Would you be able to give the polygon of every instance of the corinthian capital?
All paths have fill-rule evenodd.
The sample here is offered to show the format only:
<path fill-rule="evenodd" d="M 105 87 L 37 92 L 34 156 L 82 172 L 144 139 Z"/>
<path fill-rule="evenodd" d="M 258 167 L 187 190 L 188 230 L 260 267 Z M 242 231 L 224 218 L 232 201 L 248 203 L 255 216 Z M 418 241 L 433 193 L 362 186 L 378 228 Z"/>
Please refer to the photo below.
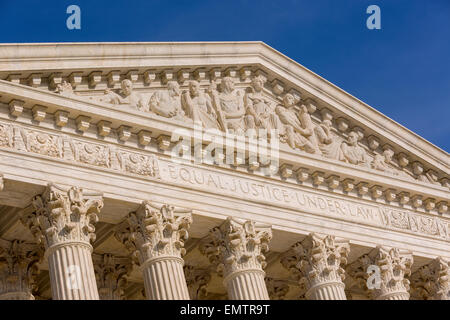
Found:
<path fill-rule="evenodd" d="M 188 230 L 192 222 L 192 218 L 191 211 L 183 209 L 175 209 L 173 206 L 167 205 L 158 206 L 148 201 L 144 201 L 137 211 L 130 213 L 125 221 L 119 227 L 115 234 L 116 238 L 121 242 L 131 251 L 136 262 L 142 264 L 148 260 L 159 257 L 168 256 L 182 257 L 185 253 L 184 244 L 188 237 Z"/>
<path fill-rule="evenodd" d="M 411 277 L 412 287 L 417 295 L 426 300 L 450 300 L 450 273 L 449 262 L 439 257 L 428 264 L 419 268 Z"/>
<path fill-rule="evenodd" d="M 105 254 L 101 255 L 95 254 L 93 257 L 94 266 L 99 294 L 101 300 L 124 300 L 124 290 L 127 283 L 127 277 L 132 269 L 132 263 L 129 258 L 117 257 L 110 254 Z"/>
<path fill-rule="evenodd" d="M 259 224 L 252 221 L 245 221 L 232 218 L 228 218 L 221 226 L 213 228 L 205 239 L 202 240 L 199 247 L 200 251 L 207 256 L 211 263 L 217 267 L 217 272 L 222 275 L 228 275 L 234 272 L 248 270 L 260 270 L 264 269 L 266 265 L 264 253 L 269 250 L 268 244 L 272 237 L 271 227 L 264 224 Z"/>
<path fill-rule="evenodd" d="M 409 299 L 409 281 L 407 278 L 411 273 L 411 268 L 413 261 L 412 255 L 409 251 L 405 251 L 395 248 L 388 248 L 379 246 L 370 252 L 362 256 L 347 267 L 347 272 L 356 282 L 359 286 L 363 288 L 372 299 Z"/>
<path fill-rule="evenodd" d="M 100 194 L 84 193 L 81 188 L 73 187 L 67 190 L 61 188 L 50 183 L 43 194 L 35 196 L 32 201 L 32 210 L 25 210 L 21 218 L 22 223 L 28 227 L 39 243 L 43 243 L 48 248 L 54 245 L 72 241 L 89 243 L 91 241 L 95 241 L 95 229 L 94 225 L 98 220 L 98 215 L 103 206 L 103 202 Z"/>
<path fill-rule="evenodd" d="M 295 244 L 282 256 L 280 261 L 283 266 L 290 271 L 297 281 L 298 280 L 300 285 L 303 290 L 307 290 L 321 284 L 333 282 L 342 283 L 345 278 L 345 271 L 343 267 L 347 262 L 347 258 L 350 250 L 348 241 L 334 238 L 334 236 L 321 236 L 311 233 L 302 241 Z"/>
<path fill-rule="evenodd" d="M 208 284 L 211 279 L 211 276 L 209 270 L 205 269 L 198 268 L 190 265 L 185 265 L 184 270 L 186 281 L 188 287 L 190 298 L 193 300 L 199 300 L 204 299 L 208 294 L 206 288 Z"/>
<path fill-rule="evenodd" d="M 281 280 L 277 280 L 269 277 L 270 278 L 266 278 L 266 283 L 269 296 L 271 300 L 283 300 L 286 296 L 289 291 L 289 286 L 286 281 Z"/>
<path fill-rule="evenodd" d="M 37 264 L 41 261 L 43 253 L 40 247 L 35 244 L 26 243 L 20 240 L 7 241 L 7 240 L 0 239 L 0 297 L 11 295 L 10 299 L 33 299 L 32 293 L 36 288 L 35 283 L 35 279 L 39 272 Z"/>

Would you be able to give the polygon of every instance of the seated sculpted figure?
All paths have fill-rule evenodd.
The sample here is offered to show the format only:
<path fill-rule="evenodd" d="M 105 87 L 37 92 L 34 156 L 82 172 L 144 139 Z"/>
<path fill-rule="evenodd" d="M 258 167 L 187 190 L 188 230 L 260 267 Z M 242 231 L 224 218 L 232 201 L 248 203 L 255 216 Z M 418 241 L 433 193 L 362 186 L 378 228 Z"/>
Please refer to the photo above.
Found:
<path fill-rule="evenodd" d="M 142 96 L 138 93 L 133 90 L 133 86 L 132 81 L 128 79 L 124 79 L 121 83 L 121 89 L 119 93 L 116 93 L 108 89 L 105 91 L 106 97 L 106 101 L 112 104 L 119 105 L 128 105 L 134 108 L 142 111 L 146 111 L 146 108 L 144 104 Z"/>
<path fill-rule="evenodd" d="M 266 129 L 270 135 L 270 130 L 275 129 L 279 129 L 281 127 L 281 123 L 278 117 L 271 107 L 270 105 L 270 101 L 264 97 L 262 93 L 263 91 L 264 80 L 262 76 L 253 77 L 250 90 L 245 94 L 244 99 L 244 103 L 247 115 L 246 117 L 247 127 L 250 129 Z"/>
<path fill-rule="evenodd" d="M 70 96 L 75 94 L 73 90 L 73 88 L 71 84 L 64 80 L 64 81 L 56 86 L 56 92 L 64 96 Z"/>
<path fill-rule="evenodd" d="M 315 126 L 314 130 L 319 146 L 319 148 L 324 156 L 329 158 L 336 159 L 341 158 L 341 140 L 336 136 L 332 132 L 331 127 L 332 129 L 332 124 L 331 120 L 325 119 L 320 124 Z"/>
<path fill-rule="evenodd" d="M 394 151 L 389 149 L 385 149 L 387 150 L 384 150 L 382 155 L 379 154 L 375 155 L 374 159 L 372 162 L 372 168 L 392 174 L 397 174 L 397 173 L 389 164 L 391 163 L 393 155 L 394 155 Z"/>
<path fill-rule="evenodd" d="M 230 77 L 223 77 L 221 84 L 221 92 L 219 93 L 215 88 L 215 84 L 213 83 L 209 91 L 216 111 L 217 111 L 218 119 L 222 130 L 226 131 L 229 130 L 235 133 L 241 134 L 246 130 L 245 119 L 245 108 L 244 108 L 241 96 L 235 92 L 234 83 L 233 79 Z"/>
<path fill-rule="evenodd" d="M 342 157 L 340 160 L 356 165 L 369 166 L 369 161 L 368 156 L 365 149 L 358 145 L 358 141 L 362 138 L 357 132 L 351 131 L 348 136 L 347 142 L 343 142 L 341 146 L 342 153 Z"/>
<path fill-rule="evenodd" d="M 300 108 L 296 107 L 296 101 L 292 94 L 286 94 L 283 99 L 284 106 L 278 105 L 275 110 L 280 120 L 284 127 L 289 147 L 302 149 L 309 153 L 321 153 L 318 149 L 313 130 L 314 128 L 306 106 L 302 105 Z"/>
<path fill-rule="evenodd" d="M 171 118 L 182 121 L 190 121 L 190 119 L 186 117 L 181 105 L 181 92 L 178 83 L 175 81 L 169 81 L 167 84 L 167 90 L 161 90 L 154 93 L 151 97 L 149 101 L 149 106 L 150 110 L 156 114 L 167 118 Z"/>
<path fill-rule="evenodd" d="M 189 92 L 184 92 L 182 96 L 182 103 L 183 107 L 186 112 L 187 116 L 191 118 L 195 123 L 199 123 L 205 128 L 211 128 L 220 129 L 217 120 L 217 116 L 212 105 L 210 97 L 202 92 L 200 88 L 200 84 L 196 81 L 190 81 L 189 84 Z"/>

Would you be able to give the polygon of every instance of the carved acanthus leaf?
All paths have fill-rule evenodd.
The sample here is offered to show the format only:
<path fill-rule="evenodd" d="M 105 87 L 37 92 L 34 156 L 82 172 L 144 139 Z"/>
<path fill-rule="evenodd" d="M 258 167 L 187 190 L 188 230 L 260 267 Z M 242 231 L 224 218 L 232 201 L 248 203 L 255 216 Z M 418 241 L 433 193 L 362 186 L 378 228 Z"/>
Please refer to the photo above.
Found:
<path fill-rule="evenodd" d="M 450 300 L 450 271 L 449 262 L 439 257 L 428 264 L 419 268 L 411 277 L 411 285 L 414 291 L 420 298 L 428 300 Z"/>
<path fill-rule="evenodd" d="M 169 256 L 182 257 L 185 253 L 184 244 L 188 237 L 188 230 L 192 222 L 191 210 L 177 209 L 170 205 L 158 206 L 148 201 L 144 201 L 141 205 L 138 210 L 129 214 L 126 221 L 121 225 L 116 233 L 116 238 L 124 244 L 131 252 L 136 262 L 142 264 L 150 259 L 163 256 Z"/>
<path fill-rule="evenodd" d="M 207 288 L 206 290 L 208 284 L 211 279 L 211 276 L 209 270 L 205 269 L 198 268 L 190 265 L 184 265 L 184 271 L 186 280 L 191 300 L 200 300 L 205 299 L 208 295 Z"/>
<path fill-rule="evenodd" d="M 222 275 L 228 275 L 234 272 L 244 270 L 260 270 L 264 269 L 266 265 L 264 253 L 268 252 L 269 248 L 268 244 L 272 237 L 271 227 L 266 225 L 258 224 L 253 221 L 242 221 L 232 218 L 228 218 L 223 224 L 212 229 L 209 234 L 200 244 L 200 251 L 207 256 L 211 263 L 217 267 L 217 272 Z"/>
<path fill-rule="evenodd" d="M 330 282 L 342 282 L 345 278 L 345 271 L 342 267 L 347 264 L 347 259 L 350 249 L 348 241 L 337 239 L 333 236 L 320 236 L 316 234 L 310 234 L 304 240 L 293 245 L 291 249 L 284 254 L 281 259 L 281 264 L 290 271 L 294 278 L 299 281 L 300 286 L 304 287 L 308 290 L 313 287 L 320 284 Z"/>
<path fill-rule="evenodd" d="M 365 290 L 370 297 L 374 299 L 386 299 L 393 295 L 398 295 L 409 296 L 409 286 L 410 282 L 407 278 L 411 273 L 411 267 L 413 262 L 413 258 L 410 252 L 401 250 L 396 248 L 388 248 L 380 246 L 372 250 L 370 253 L 363 255 L 347 267 L 347 274 L 352 277 L 361 288 Z M 379 285 L 375 284 L 372 288 L 368 288 L 367 282 L 372 273 L 370 266 L 375 266 L 374 270 L 380 270 L 380 281 Z"/>
<path fill-rule="evenodd" d="M 8 241 L 0 238 L 0 294 L 15 292 L 22 292 L 31 295 L 36 289 L 36 277 L 39 273 L 38 265 L 41 261 L 43 256 L 43 250 L 38 245 L 19 240 Z"/>
<path fill-rule="evenodd" d="M 96 275 L 98 289 L 101 300 L 124 300 L 124 290 L 127 284 L 127 277 L 130 273 L 132 269 L 132 263 L 129 258 L 117 257 L 110 254 L 96 255 L 93 255 L 94 268 Z"/>
<path fill-rule="evenodd" d="M 271 300 L 284 300 L 284 299 L 289 291 L 289 286 L 286 282 L 286 281 L 281 280 L 277 280 L 269 277 L 265 279 L 265 280 L 269 296 Z"/>
<path fill-rule="evenodd" d="M 50 183 L 43 194 L 35 196 L 32 201 L 33 210 L 25 211 L 21 218 L 22 223 L 29 228 L 40 244 L 42 242 L 47 248 L 59 243 L 71 241 L 79 241 L 88 243 L 95 240 L 95 228 L 94 224 L 98 221 L 98 215 L 103 206 L 103 202 L 100 195 L 84 195 L 82 188 L 72 187 L 67 191 Z"/>

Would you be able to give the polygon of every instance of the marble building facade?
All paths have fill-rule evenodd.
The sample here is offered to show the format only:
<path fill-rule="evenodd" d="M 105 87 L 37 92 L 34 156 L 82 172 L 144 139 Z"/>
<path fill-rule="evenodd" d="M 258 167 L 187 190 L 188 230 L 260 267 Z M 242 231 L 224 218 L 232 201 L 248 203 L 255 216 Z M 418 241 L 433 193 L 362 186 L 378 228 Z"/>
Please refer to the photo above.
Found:
<path fill-rule="evenodd" d="M 109 300 L 217 299 L 398 300 L 450 300 L 449 264 L 450 258 L 450 155 L 294 61 L 261 42 L 184 43 L 104 43 L 0 44 L 0 299 Z"/>

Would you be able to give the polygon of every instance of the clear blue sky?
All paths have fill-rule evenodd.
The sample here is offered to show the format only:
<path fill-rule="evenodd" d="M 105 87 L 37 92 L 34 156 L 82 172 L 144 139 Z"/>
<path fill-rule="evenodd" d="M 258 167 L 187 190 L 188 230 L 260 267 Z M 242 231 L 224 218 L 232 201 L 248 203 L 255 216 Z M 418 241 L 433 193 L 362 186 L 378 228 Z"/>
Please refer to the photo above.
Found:
<path fill-rule="evenodd" d="M 450 148 L 450 0 L 369 0 L 296 0 L 284 1 L 272 0 L 210 1 L 132 0 L 125 1 L 105 0 L 0 0 L 0 42 L 61 42 L 84 41 L 220 41 L 261 40 L 417 133 L 448 152 Z M 66 9 L 71 3 L 81 7 L 81 30 L 67 30 L 66 25 Z M 367 30 L 366 25 L 366 7 L 376 3 L 381 9 L 381 30 Z"/>

